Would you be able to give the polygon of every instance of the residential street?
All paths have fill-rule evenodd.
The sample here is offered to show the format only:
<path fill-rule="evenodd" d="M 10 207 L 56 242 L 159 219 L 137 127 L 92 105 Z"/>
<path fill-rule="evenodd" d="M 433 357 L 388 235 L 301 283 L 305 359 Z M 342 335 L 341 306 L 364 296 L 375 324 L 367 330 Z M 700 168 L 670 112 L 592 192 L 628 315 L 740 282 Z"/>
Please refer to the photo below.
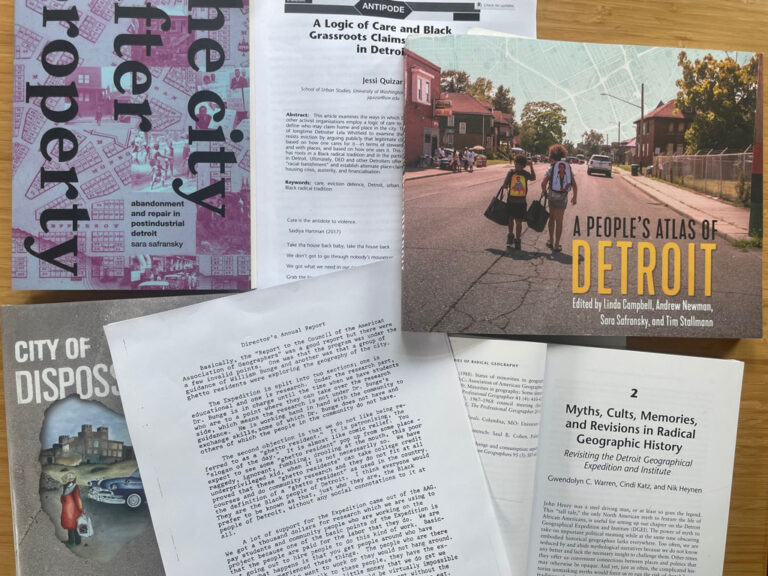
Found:
<path fill-rule="evenodd" d="M 740 251 L 723 238 L 701 239 L 702 227 L 626 181 L 623 176 L 586 176 L 586 165 L 572 166 L 579 189 L 577 206 L 568 205 L 564 219 L 561 254 L 546 248 L 547 232 L 537 233 L 523 225 L 522 250 L 506 249 L 506 228 L 487 220 L 482 214 L 501 184 L 509 166 L 499 165 L 464 173 L 407 180 L 404 193 L 405 237 L 403 284 L 403 329 L 490 334 L 618 334 L 648 336 L 707 336 L 736 337 L 749 331 L 760 332 L 760 250 Z M 586 293 L 574 293 L 572 261 L 575 216 L 579 218 L 581 233 L 577 238 L 590 244 L 590 287 Z M 674 286 L 672 278 L 662 279 L 662 249 L 667 242 L 680 247 L 679 291 L 675 296 L 663 293 L 661 285 Z M 652 243 L 656 250 L 656 264 L 652 274 L 654 294 L 648 295 L 648 277 L 638 282 L 638 242 Z M 612 232 L 598 237 L 595 229 L 587 231 L 588 217 L 619 218 L 624 227 L 637 217 L 635 235 Z M 699 246 L 715 241 L 717 246 L 712 253 L 712 297 L 705 296 L 705 260 L 708 253 Z M 598 293 L 598 240 L 612 242 L 606 251 L 603 293 Z M 547 164 L 535 164 L 538 180 L 530 184 L 528 203 L 538 198 Z M 688 243 L 695 244 L 695 294 L 689 295 Z M 617 241 L 631 242 L 623 272 Z M 581 253 L 578 283 L 583 285 L 585 262 Z M 627 291 L 622 295 L 621 280 L 626 276 Z M 643 223 L 650 234 L 643 238 Z"/>

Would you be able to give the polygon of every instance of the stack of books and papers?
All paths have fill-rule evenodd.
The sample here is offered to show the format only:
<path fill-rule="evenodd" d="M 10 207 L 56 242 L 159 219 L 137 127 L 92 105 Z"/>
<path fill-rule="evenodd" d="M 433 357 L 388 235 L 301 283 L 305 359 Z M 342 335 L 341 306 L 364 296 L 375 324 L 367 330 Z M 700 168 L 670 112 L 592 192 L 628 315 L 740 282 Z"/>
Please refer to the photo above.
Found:
<path fill-rule="evenodd" d="M 254 5 L 234 2 L 147 5 L 17 6 L 13 141 L 12 285 L 17 289 L 159 291 L 161 297 L 4 307 L 2 345 L 17 574 L 31 575 L 508 576 L 571 574 L 718 574 L 722 571 L 743 368 L 741 362 L 645 353 L 544 341 L 553 336 L 609 337 L 621 349 L 624 336 L 761 337 L 761 258 L 731 245 L 743 227 L 751 151 L 738 143 L 752 141 L 757 86 L 755 54 L 540 41 L 507 34 L 535 35 L 535 2 L 264 1 Z M 718 153 L 703 160 L 687 151 L 717 134 L 694 79 L 714 76 L 726 60 L 742 104 Z M 692 197 L 715 176 L 705 163 L 718 161 L 721 208 Z M 493 197 L 508 214 L 495 224 L 482 215 Z M 542 227 L 525 217 L 535 200 L 548 215 Z M 683 186 L 662 205 L 670 181 Z M 610 122 L 618 127 L 616 140 L 603 136 Z"/>

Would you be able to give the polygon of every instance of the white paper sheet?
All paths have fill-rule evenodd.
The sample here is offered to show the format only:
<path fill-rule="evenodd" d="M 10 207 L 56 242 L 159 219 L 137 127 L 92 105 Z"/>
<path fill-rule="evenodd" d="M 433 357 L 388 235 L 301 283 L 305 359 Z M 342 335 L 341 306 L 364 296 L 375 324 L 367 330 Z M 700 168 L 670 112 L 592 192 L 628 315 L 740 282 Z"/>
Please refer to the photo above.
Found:
<path fill-rule="evenodd" d="M 665 576 L 673 574 L 720 575 L 722 571 L 743 363 L 740 362 L 551 345 L 548 351 L 528 574 L 532 576 L 581 573 Z"/>
<path fill-rule="evenodd" d="M 543 385 L 547 350 L 546 344 L 515 341 L 452 337 L 450 341 L 463 390 L 467 409 L 478 449 L 495 507 L 511 566 L 512 575 L 525 576 L 529 542 Z"/>
<path fill-rule="evenodd" d="M 353 0 L 310 2 L 286 2 L 282 0 L 260 0 L 253 8 L 253 32 L 252 108 L 255 121 L 251 122 L 254 160 L 255 201 L 252 205 L 256 234 L 252 254 L 257 255 L 254 268 L 257 285 L 263 288 L 400 255 L 401 250 L 403 45 L 408 33 L 462 33 L 476 27 L 529 36 L 536 35 L 536 0 L 497 0 L 493 2 L 429 1 L 409 4 L 406 18 L 363 16 L 355 6 L 374 5 L 400 10 L 405 4 L 392 0 L 370 3 Z M 477 21 L 456 19 L 467 13 L 478 17 Z M 435 79 L 432 93 L 439 92 L 439 79 Z"/>
<path fill-rule="evenodd" d="M 462 399 L 459 383 L 445 335 L 399 333 L 399 270 L 392 261 L 271 289 L 223 298 L 194 306 L 105 327 L 167 576 L 269 574 L 299 576 L 339 574 L 465 576 L 508 574 L 509 570 Z"/>

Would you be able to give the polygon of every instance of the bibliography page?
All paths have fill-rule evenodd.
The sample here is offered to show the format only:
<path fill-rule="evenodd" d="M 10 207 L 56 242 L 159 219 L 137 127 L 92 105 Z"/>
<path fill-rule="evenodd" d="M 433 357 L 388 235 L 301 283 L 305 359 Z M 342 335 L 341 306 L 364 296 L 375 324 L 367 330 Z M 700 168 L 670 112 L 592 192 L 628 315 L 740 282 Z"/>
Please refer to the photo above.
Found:
<path fill-rule="evenodd" d="M 528 551 L 541 407 L 542 390 L 547 350 L 547 344 L 478 338 L 452 337 L 450 341 L 477 447 L 492 497 L 514 576 L 524 576 Z"/>
<path fill-rule="evenodd" d="M 579 574 L 637 576 L 716 576 L 722 572 L 743 364 L 739 362 L 559 346 L 549 346 L 545 386 L 528 575 Z"/>
<path fill-rule="evenodd" d="M 378 575 L 470 576 L 508 574 L 508 564 L 475 445 L 446 336 L 402 334 L 399 329 L 399 267 L 390 261 L 266 290 L 251 292 L 106 327 L 127 420 L 136 451 L 167 575 Z"/>
<path fill-rule="evenodd" d="M 401 217 L 403 150 L 403 51 L 408 34 L 454 34 L 478 27 L 531 36 L 536 34 L 536 0 L 499 0 L 489 3 L 455 1 L 407 3 L 391 0 L 371 2 L 344 0 L 309 2 L 263 0 L 253 6 L 253 72 L 252 93 L 254 153 L 256 201 L 252 204 L 258 287 L 267 287 L 397 256 L 401 249 Z M 426 100 L 439 93 L 440 78 L 425 79 Z"/>

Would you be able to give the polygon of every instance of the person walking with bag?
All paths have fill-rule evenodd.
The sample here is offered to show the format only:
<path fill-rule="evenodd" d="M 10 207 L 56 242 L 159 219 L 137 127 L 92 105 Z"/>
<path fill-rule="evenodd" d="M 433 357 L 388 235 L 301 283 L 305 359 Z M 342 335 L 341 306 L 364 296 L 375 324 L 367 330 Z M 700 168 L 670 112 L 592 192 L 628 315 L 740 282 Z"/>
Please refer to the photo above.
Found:
<path fill-rule="evenodd" d="M 560 144 L 551 145 L 548 151 L 549 159 L 551 164 L 542 183 L 542 192 L 548 199 L 550 214 L 548 225 L 549 239 L 546 245 L 555 252 L 563 251 L 560 243 L 562 232 L 562 225 L 564 213 L 567 206 L 569 192 L 572 192 L 571 199 L 571 204 L 575 206 L 577 202 L 577 185 L 570 164 L 563 160 L 567 155 L 567 150 Z"/>
<path fill-rule="evenodd" d="M 526 156 L 521 154 L 515 157 L 513 169 L 509 170 L 503 184 L 503 188 L 507 189 L 507 202 L 509 209 L 509 215 L 507 245 L 517 249 L 521 249 L 521 238 L 522 224 L 526 217 L 528 182 L 537 180 L 533 165 Z M 530 171 L 524 169 L 529 165 Z"/>

